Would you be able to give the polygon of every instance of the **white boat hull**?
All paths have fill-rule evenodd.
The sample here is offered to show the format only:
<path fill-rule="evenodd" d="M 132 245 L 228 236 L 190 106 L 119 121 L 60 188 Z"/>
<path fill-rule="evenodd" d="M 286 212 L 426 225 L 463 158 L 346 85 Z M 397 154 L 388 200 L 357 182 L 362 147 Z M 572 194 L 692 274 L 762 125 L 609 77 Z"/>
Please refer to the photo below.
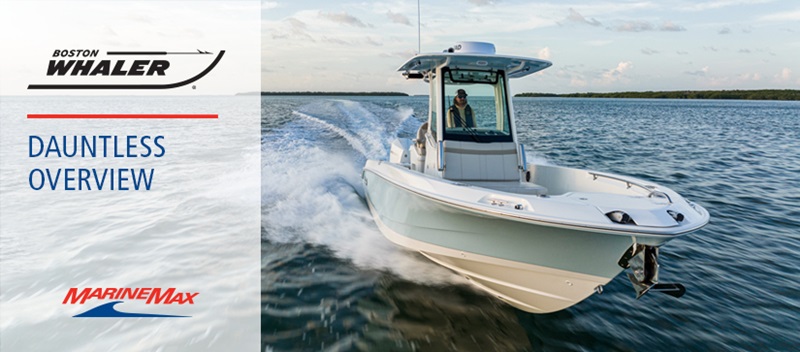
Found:
<path fill-rule="evenodd" d="M 437 197 L 434 189 L 464 186 L 443 180 L 437 180 L 393 164 L 369 161 L 363 173 L 369 207 L 378 227 L 389 240 L 403 247 L 420 252 L 431 260 L 460 274 L 485 291 L 522 310 L 535 313 L 546 313 L 565 309 L 585 299 L 624 270 L 617 262 L 636 240 L 656 246 L 675 237 L 674 235 L 629 233 L 612 229 L 593 229 L 583 226 L 510 216 L 509 211 L 497 212 L 479 206 L 471 207 L 444 197 Z M 467 186 L 463 192 L 485 192 L 502 196 L 502 192 L 498 192 Z"/>
<path fill-rule="evenodd" d="M 611 278 L 582 274 L 530 264 L 521 263 L 435 245 L 410 238 L 397 233 L 385 225 L 371 206 L 374 219 L 386 238 L 398 245 L 415 250 L 434 262 L 460 274 L 473 284 L 511 305 L 528 312 L 537 313 L 546 313 L 558 311 L 569 307 L 583 300 L 595 292 L 597 287 L 608 283 Z"/>

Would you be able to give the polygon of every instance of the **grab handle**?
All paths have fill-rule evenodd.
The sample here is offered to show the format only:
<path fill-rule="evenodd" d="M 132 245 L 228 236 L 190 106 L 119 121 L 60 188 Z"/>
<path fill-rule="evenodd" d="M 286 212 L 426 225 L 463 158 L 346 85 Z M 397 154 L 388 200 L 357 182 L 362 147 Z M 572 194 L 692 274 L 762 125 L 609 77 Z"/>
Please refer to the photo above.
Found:
<path fill-rule="evenodd" d="M 438 154 L 439 160 L 438 171 L 443 171 L 445 167 L 444 162 L 444 152 L 443 141 L 439 141 L 438 144 Z"/>

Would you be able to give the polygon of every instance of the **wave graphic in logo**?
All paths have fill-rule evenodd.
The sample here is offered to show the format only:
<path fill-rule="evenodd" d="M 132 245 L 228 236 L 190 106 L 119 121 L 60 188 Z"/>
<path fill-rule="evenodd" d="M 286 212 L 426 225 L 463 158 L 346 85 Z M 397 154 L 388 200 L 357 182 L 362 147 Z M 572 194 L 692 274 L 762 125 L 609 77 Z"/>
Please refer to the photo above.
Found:
<path fill-rule="evenodd" d="M 185 318 L 190 316 L 156 314 L 142 313 L 135 313 L 123 312 L 116 310 L 114 306 L 124 301 L 114 301 L 96 307 L 82 313 L 78 314 L 72 317 L 87 318 L 137 318 L 141 317 L 148 318 Z"/>

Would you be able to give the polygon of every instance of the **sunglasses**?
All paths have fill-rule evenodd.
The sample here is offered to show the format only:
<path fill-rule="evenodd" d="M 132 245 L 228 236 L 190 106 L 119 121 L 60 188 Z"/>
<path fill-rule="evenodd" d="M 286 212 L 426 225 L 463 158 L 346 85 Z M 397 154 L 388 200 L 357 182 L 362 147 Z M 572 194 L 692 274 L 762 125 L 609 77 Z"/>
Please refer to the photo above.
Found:
<path fill-rule="evenodd" d="M 467 95 L 457 95 L 457 97 L 463 99 L 467 97 Z"/>

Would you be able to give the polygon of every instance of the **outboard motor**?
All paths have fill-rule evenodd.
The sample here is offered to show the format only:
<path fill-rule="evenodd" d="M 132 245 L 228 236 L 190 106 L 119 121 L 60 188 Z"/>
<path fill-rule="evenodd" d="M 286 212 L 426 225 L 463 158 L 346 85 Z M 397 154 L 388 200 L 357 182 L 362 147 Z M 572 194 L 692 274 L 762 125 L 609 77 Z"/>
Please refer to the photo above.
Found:
<path fill-rule="evenodd" d="M 684 295 L 686 291 L 685 287 L 681 284 L 677 283 L 659 283 L 658 280 L 658 247 L 638 244 L 634 243 L 622 257 L 618 263 L 624 269 L 630 268 L 632 272 L 627 275 L 631 282 L 637 294 L 636 299 L 640 298 L 649 291 L 661 292 L 669 295 L 678 298 Z"/>

